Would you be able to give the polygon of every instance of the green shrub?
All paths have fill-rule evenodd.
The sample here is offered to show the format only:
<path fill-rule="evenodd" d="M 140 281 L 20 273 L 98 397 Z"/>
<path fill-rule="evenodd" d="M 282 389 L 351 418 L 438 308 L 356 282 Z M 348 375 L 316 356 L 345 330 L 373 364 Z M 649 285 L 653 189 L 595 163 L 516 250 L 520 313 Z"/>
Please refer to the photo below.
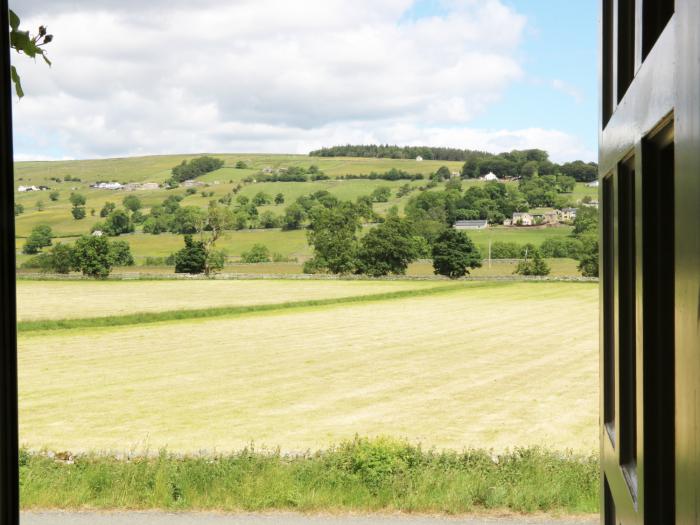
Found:
<path fill-rule="evenodd" d="M 270 254 L 269 250 L 265 245 L 259 244 L 254 244 L 249 251 L 243 252 L 241 256 L 241 261 L 244 263 L 261 263 L 270 262 Z"/>

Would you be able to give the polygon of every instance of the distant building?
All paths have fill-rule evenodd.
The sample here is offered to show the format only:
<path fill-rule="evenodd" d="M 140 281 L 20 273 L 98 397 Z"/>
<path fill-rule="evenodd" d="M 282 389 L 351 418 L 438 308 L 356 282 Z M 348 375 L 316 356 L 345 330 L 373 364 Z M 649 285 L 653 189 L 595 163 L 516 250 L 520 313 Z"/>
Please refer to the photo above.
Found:
<path fill-rule="evenodd" d="M 159 184 L 153 182 L 141 183 L 137 183 L 134 182 L 123 185 L 122 189 L 126 191 L 149 190 L 155 190 L 159 188 Z"/>
<path fill-rule="evenodd" d="M 273 173 L 273 169 L 270 167 L 264 167 L 262 170 L 262 172 L 266 174 L 270 174 Z"/>
<path fill-rule="evenodd" d="M 25 192 L 39 191 L 41 190 L 37 187 L 32 185 L 33 186 L 19 186 L 17 190 L 17 191 L 22 193 Z"/>
<path fill-rule="evenodd" d="M 116 182 L 102 182 L 90 186 L 96 189 L 111 190 L 118 190 L 123 188 L 123 184 Z"/>
<path fill-rule="evenodd" d="M 422 162 L 423 161 L 423 157 L 421 156 L 417 156 L 415 160 L 418 162 Z"/>
<path fill-rule="evenodd" d="M 597 200 L 590 200 L 592 201 L 582 203 L 583 206 L 596 208 L 597 209 L 599 205 L 599 201 Z"/>
<path fill-rule="evenodd" d="M 497 181 L 499 180 L 497 176 L 493 172 L 489 172 L 489 173 L 484 176 L 483 175 L 483 180 L 488 181 Z"/>
<path fill-rule="evenodd" d="M 599 181 L 597 180 L 590 182 L 585 185 L 588 187 L 592 187 L 596 188 L 599 187 Z"/>
<path fill-rule="evenodd" d="M 543 214 L 543 222 L 551 225 L 555 225 L 559 223 L 562 215 L 560 210 L 554 210 L 552 211 L 548 211 Z"/>
<path fill-rule="evenodd" d="M 564 208 L 561 210 L 561 214 L 562 220 L 569 221 L 575 220 L 577 212 L 577 208 Z"/>
<path fill-rule="evenodd" d="M 473 230 L 484 229 L 488 228 L 488 220 L 459 220 L 454 223 L 453 228 L 460 230 Z"/>
<path fill-rule="evenodd" d="M 100 230 L 96 230 L 92 232 L 92 236 L 98 237 L 102 237 L 103 236 L 103 232 Z"/>
<path fill-rule="evenodd" d="M 182 183 L 183 187 L 200 187 L 206 185 L 203 182 L 194 180 L 187 180 Z"/>
<path fill-rule="evenodd" d="M 534 224 L 534 217 L 530 213 L 524 212 L 514 212 L 512 218 L 512 226 L 530 226 Z"/>

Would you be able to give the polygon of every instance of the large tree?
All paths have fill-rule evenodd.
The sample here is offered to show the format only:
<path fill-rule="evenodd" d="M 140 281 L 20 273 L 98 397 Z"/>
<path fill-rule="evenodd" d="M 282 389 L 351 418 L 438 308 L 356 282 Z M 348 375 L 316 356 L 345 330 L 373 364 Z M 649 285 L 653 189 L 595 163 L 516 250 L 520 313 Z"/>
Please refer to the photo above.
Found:
<path fill-rule="evenodd" d="M 462 277 L 468 274 L 470 269 L 476 268 L 481 266 L 481 255 L 478 249 L 467 235 L 462 231 L 451 228 L 447 228 L 437 238 L 432 248 L 434 273 L 450 277 L 452 279 Z"/>
<path fill-rule="evenodd" d="M 52 243 L 52 239 L 54 236 L 51 227 L 47 225 L 36 225 L 33 229 L 21 251 L 25 254 L 37 254 L 42 248 L 50 246 Z"/>
<path fill-rule="evenodd" d="M 314 258 L 306 265 L 306 269 L 323 270 L 339 274 L 353 272 L 356 266 L 357 247 L 357 233 L 360 228 L 359 216 L 356 208 L 352 203 L 342 202 L 336 206 L 329 208 L 318 206 L 312 209 L 312 218 L 308 237 L 309 243 L 314 249 Z"/>
<path fill-rule="evenodd" d="M 385 222 L 375 227 L 361 239 L 358 254 L 358 271 L 373 276 L 382 276 L 390 274 L 404 275 L 409 264 L 417 259 L 419 255 L 419 247 L 413 225 L 407 220 L 391 215 Z"/>

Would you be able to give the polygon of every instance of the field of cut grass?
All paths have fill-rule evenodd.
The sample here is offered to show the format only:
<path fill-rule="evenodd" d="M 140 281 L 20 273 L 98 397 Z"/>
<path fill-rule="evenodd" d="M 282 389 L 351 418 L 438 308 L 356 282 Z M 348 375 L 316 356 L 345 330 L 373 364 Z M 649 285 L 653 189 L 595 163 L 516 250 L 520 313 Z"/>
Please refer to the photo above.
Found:
<path fill-rule="evenodd" d="M 338 299 L 331 305 L 284 308 L 209 319 L 193 319 L 107 328 L 21 332 L 19 350 L 21 443 L 31 448 L 79 451 L 131 450 L 152 452 L 164 447 L 173 452 L 233 451 L 255 442 L 257 446 L 278 447 L 287 452 L 321 449 L 358 435 L 371 436 L 388 435 L 426 446 L 460 450 L 470 447 L 503 449 L 536 445 L 591 453 L 597 446 L 597 285 L 586 283 L 463 283 L 459 288 L 439 293 L 351 303 Z M 106 312 L 116 304 L 148 305 L 151 300 L 166 310 L 178 309 L 188 294 L 148 293 L 126 283 L 76 283 L 61 283 L 78 309 L 83 295 Z M 287 282 L 254 282 L 241 302 L 256 301 L 255 286 L 263 286 L 267 297 L 283 297 Z M 90 317 L 97 310 L 86 307 L 81 314 Z M 367 287 L 367 283 L 352 283 L 348 287 Z M 222 300 L 226 292 L 210 292 Z"/>
<path fill-rule="evenodd" d="M 452 285 L 447 281 L 432 282 L 428 281 L 338 281 L 260 280 L 252 281 L 238 280 L 216 281 L 209 280 L 173 281 L 34 281 L 25 280 L 17 282 L 18 321 L 70 319 L 177 310 L 287 303 L 291 302 L 381 294 L 409 290 L 418 290 Z"/>

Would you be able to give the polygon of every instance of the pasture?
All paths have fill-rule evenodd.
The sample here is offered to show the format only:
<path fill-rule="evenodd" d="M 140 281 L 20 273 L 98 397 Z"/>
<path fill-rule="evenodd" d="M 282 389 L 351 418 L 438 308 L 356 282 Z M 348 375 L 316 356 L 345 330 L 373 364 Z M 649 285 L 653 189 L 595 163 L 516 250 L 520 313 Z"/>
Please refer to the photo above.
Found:
<path fill-rule="evenodd" d="M 123 311 L 169 311 L 200 304 L 239 305 L 323 296 L 337 299 L 334 303 L 210 318 L 76 330 L 49 330 L 21 333 L 19 348 L 20 400 L 20 441 L 29 448 L 80 451 L 132 451 L 154 453 L 163 447 L 172 452 L 234 451 L 250 444 L 291 452 L 323 448 L 355 436 L 390 436 L 441 449 L 492 448 L 496 450 L 535 445 L 590 453 L 597 448 L 597 285 L 589 283 L 461 283 L 431 294 L 425 292 L 443 283 L 233 281 L 36 283 L 19 281 L 20 315 L 25 319 L 112 315 Z M 415 295 L 356 302 L 345 301 L 343 297 L 383 292 L 392 287 L 417 290 Z"/>

